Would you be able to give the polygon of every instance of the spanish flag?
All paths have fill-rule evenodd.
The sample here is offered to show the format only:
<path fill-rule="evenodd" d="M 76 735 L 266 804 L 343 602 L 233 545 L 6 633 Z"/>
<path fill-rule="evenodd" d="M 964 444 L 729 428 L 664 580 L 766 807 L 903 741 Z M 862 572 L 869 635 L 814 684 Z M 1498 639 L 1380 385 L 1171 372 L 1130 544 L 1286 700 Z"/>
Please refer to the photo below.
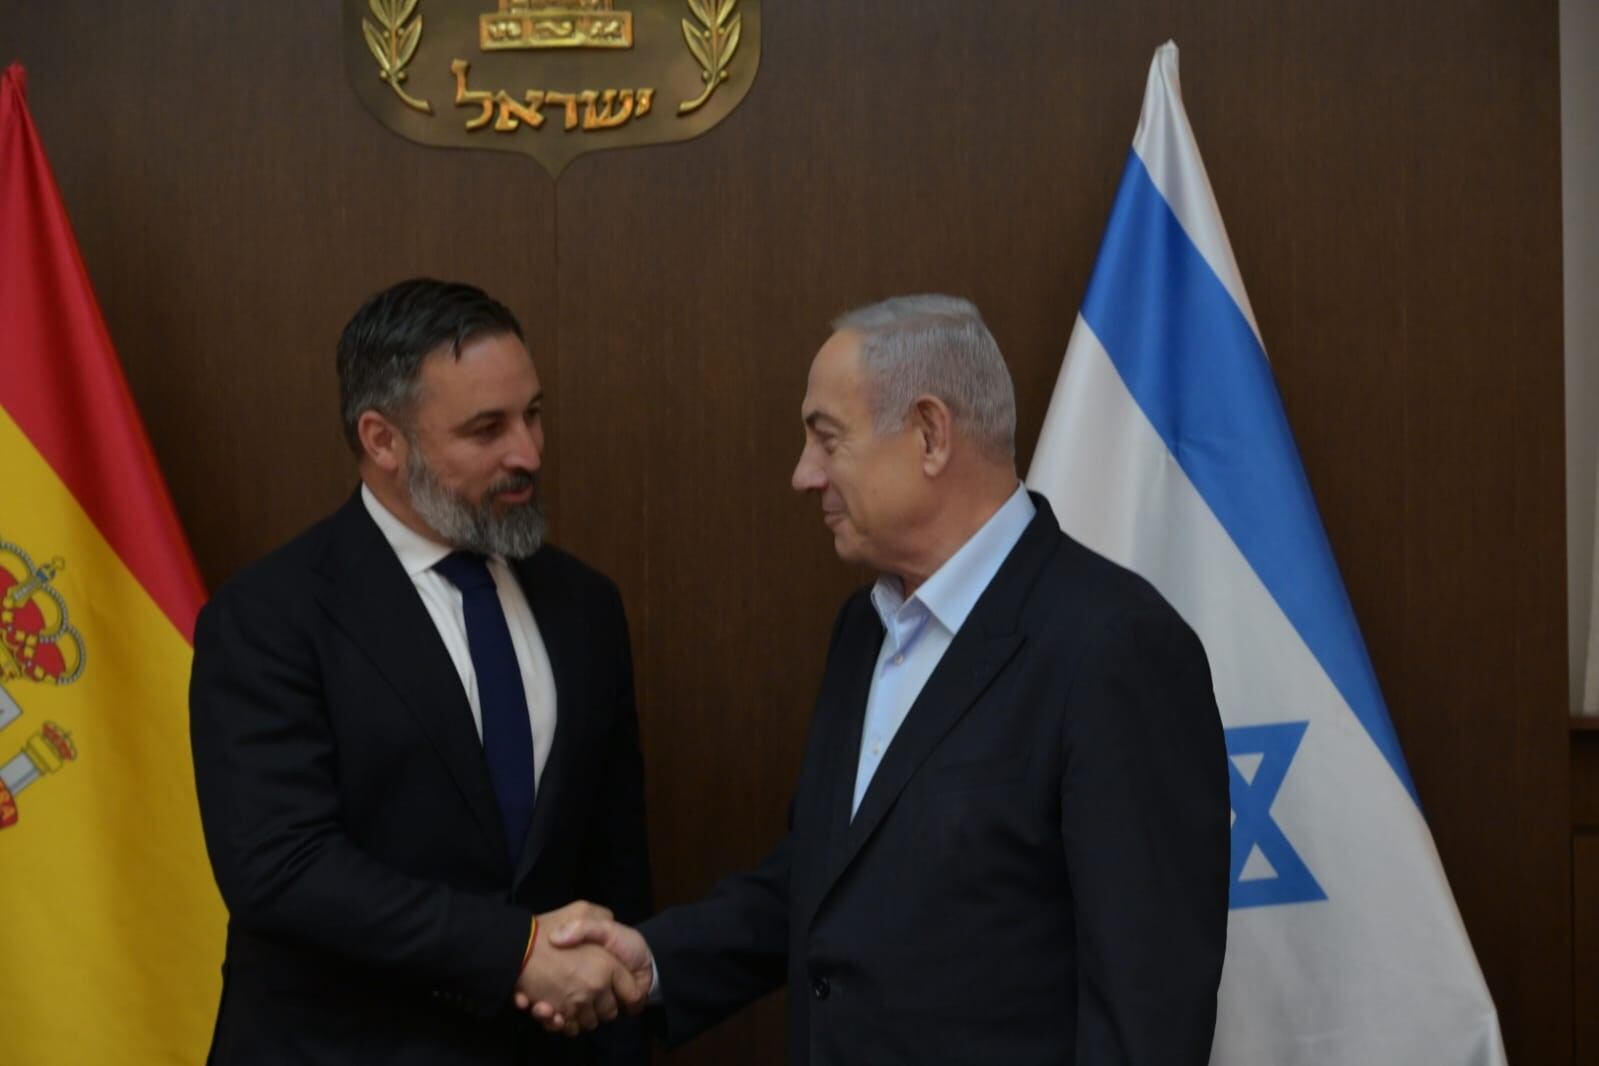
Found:
<path fill-rule="evenodd" d="M 192 625 L 205 595 L 108 336 L 54 180 L 26 108 L 23 69 L 14 64 L 0 76 L 0 833 L 0 1061 L 37 1066 L 198 1063 L 204 1060 L 218 1000 L 225 914 L 207 864 L 198 818 L 186 724 L 186 690 L 192 654 Z"/>

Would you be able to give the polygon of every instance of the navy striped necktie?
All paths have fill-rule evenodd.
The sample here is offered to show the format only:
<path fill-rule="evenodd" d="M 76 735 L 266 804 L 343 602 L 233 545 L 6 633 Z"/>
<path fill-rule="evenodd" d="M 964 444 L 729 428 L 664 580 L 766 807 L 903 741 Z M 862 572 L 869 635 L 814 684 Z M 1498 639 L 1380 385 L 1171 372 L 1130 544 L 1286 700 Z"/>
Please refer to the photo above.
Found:
<path fill-rule="evenodd" d="M 482 742 L 493 787 L 497 798 L 512 866 L 518 861 L 531 819 L 534 802 L 534 751 L 527 699 L 506 618 L 484 555 L 458 550 L 433 567 L 461 591 L 469 650 L 477 682 L 482 724 Z"/>

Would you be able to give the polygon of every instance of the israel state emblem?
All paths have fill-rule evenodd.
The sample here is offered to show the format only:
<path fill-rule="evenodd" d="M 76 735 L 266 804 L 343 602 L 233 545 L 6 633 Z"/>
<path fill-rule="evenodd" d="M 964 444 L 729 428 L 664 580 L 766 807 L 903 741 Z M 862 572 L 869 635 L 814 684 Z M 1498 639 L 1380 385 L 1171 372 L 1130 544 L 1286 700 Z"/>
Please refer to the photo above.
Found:
<path fill-rule="evenodd" d="M 760 0 L 344 0 L 345 63 L 348 77 L 361 101 L 385 126 L 410 139 L 429 145 L 514 151 L 533 156 L 555 178 L 573 158 L 594 150 L 684 141 L 713 128 L 743 100 L 753 84 L 760 57 Z"/>
<path fill-rule="evenodd" d="M 81 677 L 86 663 L 85 647 L 81 635 L 69 622 L 66 602 L 51 582 L 66 566 L 60 557 L 40 566 L 20 547 L 0 537 L 0 731 L 6 730 L 24 716 L 17 696 L 29 685 L 56 686 L 71 684 Z M 45 722 L 37 732 L 26 738 L 14 756 L 8 758 L 0 752 L 0 830 L 18 823 L 18 795 L 37 781 L 78 758 L 71 736 L 55 722 Z"/>

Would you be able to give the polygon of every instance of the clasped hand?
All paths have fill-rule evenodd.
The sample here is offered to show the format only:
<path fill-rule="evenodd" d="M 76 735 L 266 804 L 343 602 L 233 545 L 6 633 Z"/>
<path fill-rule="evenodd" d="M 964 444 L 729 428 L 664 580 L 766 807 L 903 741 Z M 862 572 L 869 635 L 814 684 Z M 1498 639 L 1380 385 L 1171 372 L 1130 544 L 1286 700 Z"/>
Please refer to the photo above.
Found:
<path fill-rule="evenodd" d="M 513 997 L 516 1009 L 528 1012 L 548 1030 L 573 1035 L 594 1029 L 600 1022 L 614 1020 L 621 1012 L 636 1013 L 643 1009 L 653 982 L 653 966 L 649 949 L 637 931 L 615 922 L 612 913 L 604 907 L 580 901 L 538 917 L 539 928 L 534 947 L 518 979 Z"/>

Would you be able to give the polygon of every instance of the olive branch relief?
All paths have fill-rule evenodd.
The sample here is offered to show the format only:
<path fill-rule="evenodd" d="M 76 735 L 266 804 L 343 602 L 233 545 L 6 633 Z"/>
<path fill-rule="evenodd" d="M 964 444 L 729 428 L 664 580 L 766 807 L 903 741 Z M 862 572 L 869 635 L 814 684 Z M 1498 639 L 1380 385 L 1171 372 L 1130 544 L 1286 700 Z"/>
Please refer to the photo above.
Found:
<path fill-rule="evenodd" d="M 691 113 L 705 104 L 719 85 L 729 77 L 729 67 L 740 41 L 742 16 L 734 13 L 738 0 L 686 0 L 698 24 L 689 19 L 682 20 L 683 34 L 689 49 L 701 66 L 705 87 L 699 98 L 679 104 L 679 115 Z"/>
<path fill-rule="evenodd" d="M 362 19 L 362 27 L 366 43 L 379 64 L 379 77 L 388 83 L 400 99 L 408 106 L 423 113 L 432 114 L 431 104 L 412 96 L 401 86 L 407 77 L 406 68 L 415 54 L 423 28 L 422 16 L 418 15 L 412 20 L 420 0 L 369 0 L 369 6 L 379 25 Z"/>

